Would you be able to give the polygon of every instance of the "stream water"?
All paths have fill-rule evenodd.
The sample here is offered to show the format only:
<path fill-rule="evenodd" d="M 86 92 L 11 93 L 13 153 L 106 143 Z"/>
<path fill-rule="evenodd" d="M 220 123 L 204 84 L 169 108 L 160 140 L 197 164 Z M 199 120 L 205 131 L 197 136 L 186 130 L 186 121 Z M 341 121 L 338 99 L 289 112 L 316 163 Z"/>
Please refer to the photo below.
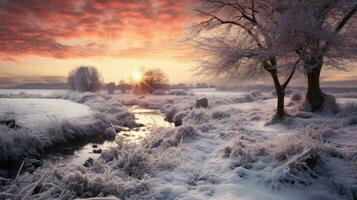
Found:
<path fill-rule="evenodd" d="M 127 129 L 119 132 L 114 140 L 108 141 L 94 142 L 90 142 L 83 145 L 73 146 L 63 149 L 55 153 L 51 153 L 50 158 L 56 160 L 61 159 L 61 163 L 72 164 L 83 164 L 87 159 L 91 158 L 95 159 L 100 157 L 102 151 L 104 151 L 116 146 L 117 146 L 116 140 L 120 137 L 126 141 L 136 143 L 149 134 L 151 129 L 157 127 L 173 127 L 173 124 L 165 121 L 165 115 L 158 110 L 142 108 L 135 106 L 129 108 L 132 113 L 134 114 L 136 122 L 143 125 L 143 126 L 131 129 Z"/>

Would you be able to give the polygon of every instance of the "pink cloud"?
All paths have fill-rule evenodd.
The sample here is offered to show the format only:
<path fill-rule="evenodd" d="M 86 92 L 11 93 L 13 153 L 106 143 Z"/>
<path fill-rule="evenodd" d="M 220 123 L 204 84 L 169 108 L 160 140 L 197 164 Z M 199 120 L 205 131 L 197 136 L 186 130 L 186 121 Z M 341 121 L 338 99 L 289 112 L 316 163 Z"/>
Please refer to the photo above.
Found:
<path fill-rule="evenodd" d="M 61 58 L 107 55 L 125 55 L 133 53 L 140 54 L 151 49 L 163 48 L 168 45 L 173 44 L 182 37 L 187 21 L 186 13 L 183 9 L 183 5 L 186 1 L 171 1 L 159 0 L 155 1 L 139 0 L 98 0 L 88 1 L 82 0 L 78 1 L 56 0 L 29 0 L 25 1 L 17 0 L 2 0 L 0 6 L 0 51 L 10 55 L 36 55 Z M 110 42 L 117 40 L 128 41 L 126 46 L 120 48 L 120 52 L 113 52 L 113 49 L 118 49 Z M 69 44 L 64 41 L 73 40 L 84 41 L 73 44 Z M 132 43 L 141 44 L 141 46 L 129 45 Z M 88 39 L 92 42 L 87 43 Z"/>

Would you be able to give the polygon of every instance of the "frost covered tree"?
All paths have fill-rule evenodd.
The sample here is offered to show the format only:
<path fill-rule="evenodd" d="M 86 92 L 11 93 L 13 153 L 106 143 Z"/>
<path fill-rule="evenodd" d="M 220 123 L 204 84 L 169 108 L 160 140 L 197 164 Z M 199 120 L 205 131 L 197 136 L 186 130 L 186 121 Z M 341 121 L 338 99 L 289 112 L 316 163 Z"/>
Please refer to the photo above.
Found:
<path fill-rule="evenodd" d="M 257 77 L 261 77 L 268 72 L 273 81 L 277 95 L 277 117 L 283 118 L 285 114 L 284 107 L 284 101 L 285 89 L 292 78 L 300 62 L 297 56 L 279 46 L 276 40 L 278 33 L 271 28 L 279 24 L 276 23 L 275 8 L 276 2 L 272 1 L 242 0 L 202 0 L 196 5 L 195 12 L 199 21 L 194 25 L 190 36 L 194 44 L 200 52 L 204 52 L 202 59 L 202 63 L 199 68 L 199 73 L 217 76 L 228 76 L 239 79 L 252 79 Z M 281 82 L 282 77 L 286 78 Z"/>
<path fill-rule="evenodd" d="M 320 87 L 320 76 L 323 66 L 338 69 L 344 69 L 346 64 L 352 63 L 357 58 L 357 43 L 356 45 L 357 21 L 355 15 L 357 8 L 357 2 L 352 0 L 283 0 L 274 6 L 277 10 L 276 15 L 278 25 L 275 27 L 279 33 L 279 45 L 284 46 L 287 51 L 295 51 L 298 56 L 303 62 L 303 66 L 307 79 L 307 85 L 308 85 L 305 102 L 305 110 L 316 112 L 330 109 L 331 105 L 324 106 L 324 101 L 328 99 L 329 95 L 324 94 Z M 334 101 L 331 97 L 329 98 Z"/>
<path fill-rule="evenodd" d="M 94 67 L 86 66 L 82 66 L 75 69 L 70 72 L 67 78 L 67 82 L 70 89 L 77 91 L 84 92 L 88 92 L 86 91 L 93 92 L 98 91 L 101 87 L 102 83 L 100 74 L 96 68 Z"/>
<path fill-rule="evenodd" d="M 166 87 L 169 81 L 167 76 L 162 70 L 158 68 L 153 68 L 155 69 L 150 69 L 145 71 L 143 74 L 142 80 L 140 81 L 139 86 L 141 90 L 147 92 L 152 93 L 156 90 L 161 89 Z"/>

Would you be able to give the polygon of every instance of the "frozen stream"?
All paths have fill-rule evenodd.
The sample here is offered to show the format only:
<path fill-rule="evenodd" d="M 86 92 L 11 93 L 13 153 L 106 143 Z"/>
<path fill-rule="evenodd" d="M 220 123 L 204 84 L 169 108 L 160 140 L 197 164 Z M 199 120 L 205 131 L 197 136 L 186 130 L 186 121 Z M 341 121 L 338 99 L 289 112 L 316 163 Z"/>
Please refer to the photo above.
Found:
<path fill-rule="evenodd" d="M 47 157 L 51 160 L 56 160 L 60 159 L 64 156 L 66 164 L 78 164 L 80 165 L 90 158 L 96 159 L 100 157 L 102 151 L 104 151 L 116 146 L 116 140 L 120 139 L 124 139 L 124 141 L 137 143 L 138 142 L 149 134 L 151 129 L 157 127 L 173 127 L 173 124 L 165 121 L 165 116 L 159 110 L 151 109 L 146 109 L 135 106 L 128 109 L 135 115 L 135 119 L 138 124 L 142 124 L 143 126 L 131 129 L 127 129 L 122 131 L 117 134 L 116 139 L 111 141 L 91 142 L 84 145 L 73 146 L 59 150 L 54 151 L 57 153 L 52 153 Z"/>

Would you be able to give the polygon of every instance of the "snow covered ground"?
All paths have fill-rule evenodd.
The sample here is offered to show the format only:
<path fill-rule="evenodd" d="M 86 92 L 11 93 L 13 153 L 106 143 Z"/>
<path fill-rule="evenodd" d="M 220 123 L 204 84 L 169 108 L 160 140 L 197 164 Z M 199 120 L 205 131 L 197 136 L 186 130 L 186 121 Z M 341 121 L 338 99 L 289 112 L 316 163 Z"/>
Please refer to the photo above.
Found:
<path fill-rule="evenodd" d="M 32 199 L 49 198 L 68 199 L 96 197 L 107 197 L 125 199 L 157 199 L 161 200 L 186 199 L 199 200 L 207 199 L 218 200 L 222 199 L 255 200 L 303 200 L 307 199 L 316 200 L 357 199 L 357 151 L 356 140 L 357 108 L 356 99 L 338 99 L 343 111 L 337 115 L 323 115 L 299 112 L 295 108 L 302 102 L 297 98 L 286 97 L 287 110 L 293 115 L 280 123 L 269 123 L 275 108 L 276 99 L 270 94 L 255 91 L 250 93 L 215 94 L 213 92 L 182 96 L 166 95 L 157 95 L 138 96 L 127 94 L 123 95 L 117 94 L 95 102 L 106 103 L 109 108 L 116 103 L 127 105 L 137 105 L 142 107 L 159 109 L 166 114 L 166 120 L 183 123 L 178 127 L 158 127 L 151 131 L 150 135 L 139 144 L 129 144 L 119 140 L 117 147 L 103 153 L 99 159 L 89 162 L 84 166 L 47 163 L 32 174 L 24 174 L 13 180 L 8 180 L 2 195 L 9 198 L 18 197 L 31 197 Z M 195 108 L 195 99 L 207 95 L 209 102 L 209 109 Z M 81 102 L 80 98 L 69 95 L 65 99 Z M 88 107 L 93 108 L 97 103 Z"/>
<path fill-rule="evenodd" d="M 32 95 L 40 96 L 45 97 L 50 96 L 55 93 L 63 93 L 67 91 L 65 90 L 59 90 L 41 89 L 0 89 L 0 95 L 3 95 L 14 96 L 23 94 Z"/>
<path fill-rule="evenodd" d="M 51 122 L 55 119 L 60 121 L 65 120 L 75 121 L 75 123 L 89 123 L 93 121 L 93 117 L 94 113 L 88 106 L 81 104 L 72 102 L 67 100 L 57 99 L 50 99 L 28 98 L 0 98 L 0 116 L 8 116 L 9 118 L 14 117 L 21 127 L 24 127 L 34 129 L 41 129 L 52 123 Z"/>

